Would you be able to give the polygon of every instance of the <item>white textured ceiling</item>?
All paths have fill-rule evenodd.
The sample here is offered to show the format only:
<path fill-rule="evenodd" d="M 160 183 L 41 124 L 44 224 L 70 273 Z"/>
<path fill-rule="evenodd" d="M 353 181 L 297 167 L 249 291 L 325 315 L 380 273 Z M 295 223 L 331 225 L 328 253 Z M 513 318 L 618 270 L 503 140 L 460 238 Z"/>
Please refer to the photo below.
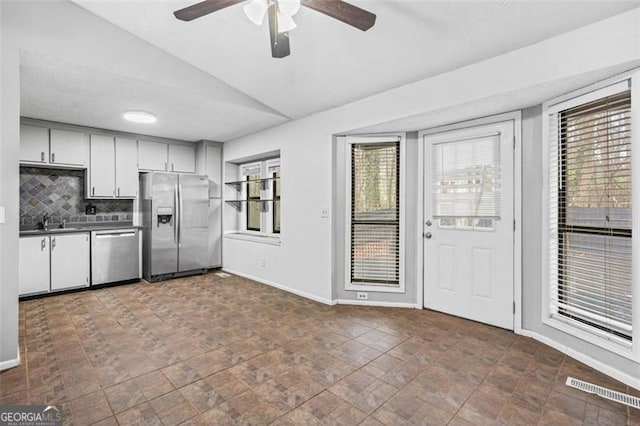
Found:
<path fill-rule="evenodd" d="M 195 93 L 172 87 L 149 82 L 91 67 L 84 66 L 33 53 L 23 52 L 21 56 L 21 114 L 28 117 L 99 128 L 193 141 L 207 139 L 224 141 L 284 122 L 284 118 L 256 109 L 216 99 L 210 92 Z M 153 112 L 159 120 L 152 125 L 129 122 L 123 119 L 122 113 L 130 110 L 140 110 Z"/>
<path fill-rule="evenodd" d="M 176 20 L 171 12 L 199 1 L 171 0 L 58 0 L 12 2 L 3 9 L 15 31 L 22 34 L 22 116 L 188 140 L 208 139 L 226 141 L 301 117 L 338 106 L 520 48 L 639 6 L 640 0 L 622 1 L 489 1 L 351 0 L 356 4 L 377 14 L 376 26 L 364 33 L 304 6 L 296 17 L 298 28 L 291 32 L 291 56 L 283 59 L 271 59 L 267 24 L 255 26 L 245 16 L 239 4 L 188 23 Z M 156 126 L 141 126 L 123 122 L 120 113 L 129 108 L 151 110 L 161 119 Z"/>
<path fill-rule="evenodd" d="M 438 74 L 531 44 L 638 6 L 639 1 L 490 1 L 351 0 L 353 3 L 378 15 L 375 26 L 367 32 L 363 32 L 302 6 L 296 18 L 299 27 L 291 32 L 291 55 L 283 59 L 272 59 L 270 53 L 268 27 L 265 21 L 262 27 L 255 26 L 245 17 L 241 5 L 235 5 L 187 23 L 174 19 L 172 11 L 199 1 L 127 1 L 73 0 L 88 10 L 194 65 L 289 117 L 297 118 L 351 102 L 395 87 Z"/>

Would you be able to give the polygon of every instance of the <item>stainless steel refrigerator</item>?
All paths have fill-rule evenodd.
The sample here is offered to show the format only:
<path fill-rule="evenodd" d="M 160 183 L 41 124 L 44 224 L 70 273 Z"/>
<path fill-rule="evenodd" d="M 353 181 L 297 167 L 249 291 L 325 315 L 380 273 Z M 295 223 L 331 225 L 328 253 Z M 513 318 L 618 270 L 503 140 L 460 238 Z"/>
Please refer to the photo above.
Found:
<path fill-rule="evenodd" d="M 208 211 L 209 205 L 208 190 L 208 180 L 206 176 L 166 173 L 145 173 L 140 176 L 141 212 L 143 228 L 143 275 L 146 280 L 153 281 L 179 276 L 206 272 L 208 265 Z"/>

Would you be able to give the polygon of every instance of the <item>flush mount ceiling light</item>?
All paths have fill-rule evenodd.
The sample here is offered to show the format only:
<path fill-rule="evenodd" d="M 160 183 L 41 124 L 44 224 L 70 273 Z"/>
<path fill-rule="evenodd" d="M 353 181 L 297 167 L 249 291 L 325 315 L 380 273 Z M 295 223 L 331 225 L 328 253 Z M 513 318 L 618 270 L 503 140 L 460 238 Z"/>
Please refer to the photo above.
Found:
<path fill-rule="evenodd" d="M 126 111 L 123 115 L 126 120 L 137 123 L 155 123 L 157 120 L 156 116 L 148 112 L 142 111 Z"/>
<path fill-rule="evenodd" d="M 289 32 L 297 27 L 292 17 L 299 11 L 301 5 L 331 17 L 365 32 L 374 25 L 377 16 L 372 13 L 341 0 L 252 0 L 243 7 L 243 9 L 248 18 L 257 25 L 262 25 L 266 15 L 268 16 L 272 55 L 275 58 L 282 58 L 290 55 Z M 247 0 L 205 0 L 191 6 L 175 11 L 174 15 L 178 20 L 189 21 L 204 16 L 216 11 Z"/>

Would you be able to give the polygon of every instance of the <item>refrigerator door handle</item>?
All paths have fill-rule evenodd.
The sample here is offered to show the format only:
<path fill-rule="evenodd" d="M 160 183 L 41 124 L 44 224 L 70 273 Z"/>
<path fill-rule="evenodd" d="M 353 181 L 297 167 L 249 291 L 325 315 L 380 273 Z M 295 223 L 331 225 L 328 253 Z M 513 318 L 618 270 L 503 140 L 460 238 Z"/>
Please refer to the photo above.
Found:
<path fill-rule="evenodd" d="M 173 222 L 174 228 L 174 241 L 177 245 L 178 241 L 178 222 L 180 213 L 178 210 L 179 203 L 178 200 L 178 184 L 174 185 L 174 224 Z"/>
<path fill-rule="evenodd" d="M 182 242 L 181 241 L 182 233 L 182 228 L 183 222 L 182 224 L 183 208 L 183 193 L 182 195 L 183 189 L 181 183 L 179 186 L 178 184 L 179 204 L 180 204 L 179 209 L 179 228 L 178 243 Z"/>

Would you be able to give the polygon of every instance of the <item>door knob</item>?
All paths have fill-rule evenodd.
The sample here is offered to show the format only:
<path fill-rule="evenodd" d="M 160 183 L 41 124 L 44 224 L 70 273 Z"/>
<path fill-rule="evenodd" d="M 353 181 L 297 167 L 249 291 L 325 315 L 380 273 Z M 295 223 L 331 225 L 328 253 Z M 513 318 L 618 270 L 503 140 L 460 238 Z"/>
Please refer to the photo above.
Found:
<path fill-rule="evenodd" d="M 432 224 L 433 223 L 429 220 L 428 219 L 425 223 L 426 226 L 430 227 Z"/>
<path fill-rule="evenodd" d="M 432 233 L 430 232 L 426 232 L 424 235 L 424 236 L 426 239 L 430 239 L 432 237 Z"/>

